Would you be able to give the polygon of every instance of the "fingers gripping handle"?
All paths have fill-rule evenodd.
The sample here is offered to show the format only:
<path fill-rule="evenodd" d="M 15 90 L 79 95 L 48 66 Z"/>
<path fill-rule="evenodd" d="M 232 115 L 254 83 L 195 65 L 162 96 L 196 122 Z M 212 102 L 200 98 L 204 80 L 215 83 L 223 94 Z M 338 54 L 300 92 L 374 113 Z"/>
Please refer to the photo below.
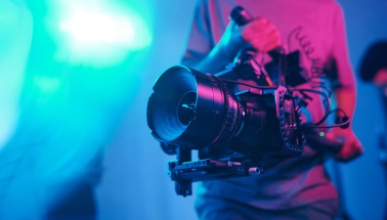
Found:
<path fill-rule="evenodd" d="M 230 13 L 230 19 L 236 23 L 239 27 L 241 27 L 245 25 L 254 20 L 253 16 L 249 13 L 241 6 L 236 6 Z M 280 47 L 268 52 L 269 55 L 274 59 L 278 59 L 282 52 L 282 47 L 281 49 Z"/>

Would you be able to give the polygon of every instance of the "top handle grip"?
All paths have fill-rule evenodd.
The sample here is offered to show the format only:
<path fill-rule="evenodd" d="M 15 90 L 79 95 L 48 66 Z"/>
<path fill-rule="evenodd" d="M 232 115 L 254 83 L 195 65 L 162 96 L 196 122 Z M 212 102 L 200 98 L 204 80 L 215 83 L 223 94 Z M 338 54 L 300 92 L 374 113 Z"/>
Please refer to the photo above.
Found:
<path fill-rule="evenodd" d="M 230 19 L 234 21 L 238 26 L 243 26 L 247 24 L 254 19 L 253 18 L 242 6 L 237 6 L 231 11 L 230 15 Z"/>

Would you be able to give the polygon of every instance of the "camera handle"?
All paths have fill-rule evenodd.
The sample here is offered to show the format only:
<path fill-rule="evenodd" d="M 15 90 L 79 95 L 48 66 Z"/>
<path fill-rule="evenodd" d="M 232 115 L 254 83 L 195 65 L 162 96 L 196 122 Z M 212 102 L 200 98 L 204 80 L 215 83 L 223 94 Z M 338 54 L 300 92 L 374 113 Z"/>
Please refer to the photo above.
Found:
<path fill-rule="evenodd" d="M 273 70 L 278 73 L 279 86 L 284 86 L 286 85 L 285 81 L 286 65 L 286 54 L 284 53 L 284 49 L 281 47 L 279 47 L 275 49 L 268 52 L 268 53 L 273 60 L 273 62 L 277 63 L 278 64 L 274 67 L 277 69 Z M 251 22 L 251 21 L 255 19 L 241 6 L 237 6 L 231 11 L 230 15 L 230 19 L 234 21 L 239 27 L 241 27 Z"/>
<path fill-rule="evenodd" d="M 192 181 L 189 179 L 183 179 L 175 181 L 175 190 L 178 195 L 183 195 L 184 197 L 188 195 L 192 195 Z M 191 161 L 191 150 L 187 148 L 180 146 L 181 147 L 177 147 L 176 151 L 177 159 L 176 164 L 180 166 L 184 164 L 185 162 L 190 161 Z M 167 174 L 171 176 L 171 171 L 170 170 Z M 169 169 L 169 171 L 171 166 L 169 162 L 168 169 Z"/>

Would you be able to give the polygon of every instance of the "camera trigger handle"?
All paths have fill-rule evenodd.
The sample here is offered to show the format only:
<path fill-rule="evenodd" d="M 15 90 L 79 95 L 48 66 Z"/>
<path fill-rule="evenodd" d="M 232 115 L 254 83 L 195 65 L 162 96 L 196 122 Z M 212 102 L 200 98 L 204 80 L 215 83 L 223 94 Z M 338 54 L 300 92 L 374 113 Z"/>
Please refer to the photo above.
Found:
<path fill-rule="evenodd" d="M 247 24 L 254 19 L 253 18 L 242 6 L 237 6 L 231 11 L 230 15 L 230 19 L 234 21 L 238 26 L 243 26 Z"/>

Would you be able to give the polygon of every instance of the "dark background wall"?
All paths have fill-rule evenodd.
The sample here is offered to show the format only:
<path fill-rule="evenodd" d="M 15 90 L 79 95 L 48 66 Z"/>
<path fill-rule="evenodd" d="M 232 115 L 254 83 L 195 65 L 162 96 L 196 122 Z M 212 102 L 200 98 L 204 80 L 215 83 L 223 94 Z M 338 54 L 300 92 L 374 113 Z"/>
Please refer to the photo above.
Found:
<path fill-rule="evenodd" d="M 344 178 L 345 193 L 349 211 L 355 219 L 382 219 L 383 214 L 387 206 L 387 196 L 386 188 L 387 184 L 383 169 L 379 163 L 378 142 L 376 133 L 384 131 L 386 135 L 386 128 L 384 124 L 386 114 L 381 102 L 378 91 L 370 85 L 365 84 L 358 80 L 358 103 L 356 113 L 354 120 L 354 128 L 365 149 L 365 154 L 360 159 L 348 164 L 342 166 L 342 174 Z M 378 40 L 387 39 L 387 1 L 383 0 L 363 1 L 351 1 L 339 0 L 343 7 L 347 24 L 347 35 L 350 52 L 350 58 L 356 72 L 359 68 L 359 64 L 367 47 L 372 43 Z"/>

